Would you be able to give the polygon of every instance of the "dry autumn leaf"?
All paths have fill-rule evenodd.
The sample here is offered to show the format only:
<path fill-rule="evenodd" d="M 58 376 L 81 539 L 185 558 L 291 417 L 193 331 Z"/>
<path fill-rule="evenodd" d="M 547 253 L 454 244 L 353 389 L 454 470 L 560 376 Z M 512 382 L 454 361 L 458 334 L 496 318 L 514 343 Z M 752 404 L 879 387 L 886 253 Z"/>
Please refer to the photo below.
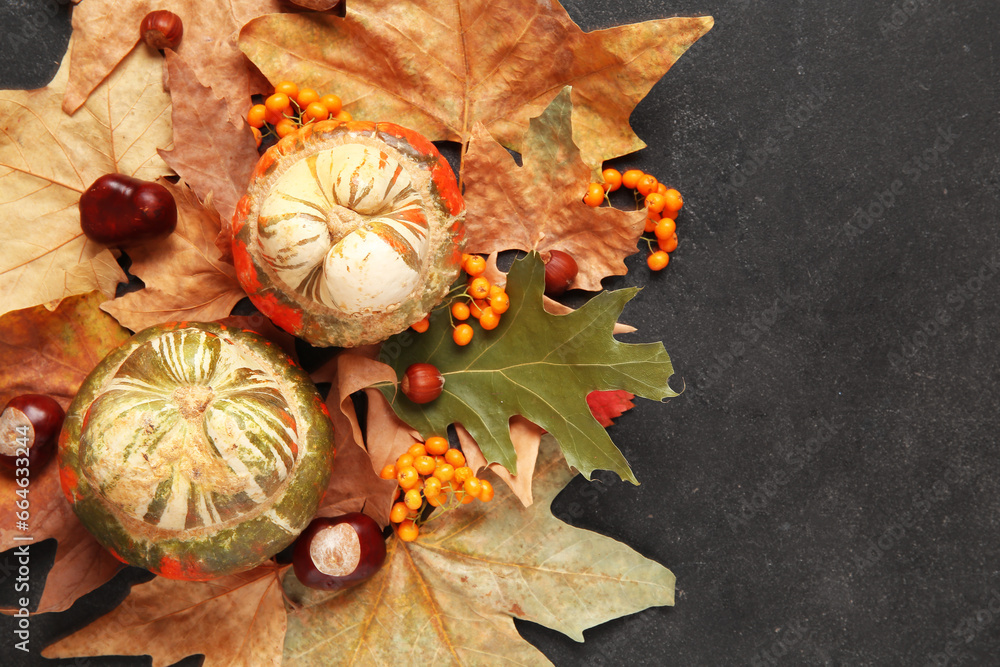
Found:
<path fill-rule="evenodd" d="M 178 228 L 166 239 L 130 249 L 129 254 L 132 260 L 130 271 L 146 283 L 144 288 L 106 302 L 101 307 L 134 332 L 153 325 L 171 321 L 211 321 L 228 316 L 237 302 L 245 296 L 235 276 L 235 267 L 221 260 L 221 252 L 214 243 L 221 229 L 218 214 L 202 206 L 192 191 L 182 183 L 162 182 L 174 196 L 178 210 Z"/>
<path fill-rule="evenodd" d="M 352 512 L 365 512 L 384 527 L 389 523 L 389 514 L 397 484 L 395 480 L 382 480 L 372 468 L 371 460 L 363 447 L 357 445 L 351 436 L 350 425 L 343 423 L 345 417 L 331 412 L 335 428 L 336 450 L 332 476 L 327 491 L 317 512 L 317 516 L 333 517 Z"/>
<path fill-rule="evenodd" d="M 287 5 L 278 0 L 137 0 L 122 3 L 117 0 L 84 0 L 74 9 L 72 19 L 74 39 L 77 45 L 72 54 L 69 75 L 70 79 L 61 107 L 68 113 L 74 113 L 116 65 L 140 40 L 139 26 L 146 14 L 152 10 L 167 9 L 181 17 L 185 31 L 176 51 L 191 63 L 199 80 L 207 84 L 226 100 L 233 126 L 242 127 L 242 118 L 249 107 L 251 93 L 262 92 L 261 83 L 247 64 L 235 41 L 235 35 L 243 24 L 258 16 L 287 9 Z M 156 58 L 156 52 L 144 45 L 139 49 Z"/>
<path fill-rule="evenodd" d="M 581 201 L 590 177 L 590 169 L 582 160 L 572 138 L 570 90 L 563 90 L 540 116 L 532 119 L 523 144 L 522 166 L 518 167 L 511 155 L 491 137 L 481 124 L 475 128 L 465 160 L 467 252 L 487 254 L 509 249 L 548 251 L 558 249 L 570 254 L 577 262 L 580 270 L 570 287 L 599 291 L 603 277 L 626 274 L 625 257 L 637 251 L 636 243 L 644 228 L 645 211 L 629 212 L 606 206 L 592 208 Z"/>
<path fill-rule="evenodd" d="M 574 86 L 574 129 L 586 163 L 592 165 L 645 147 L 627 123 L 631 111 L 675 61 L 714 24 L 711 17 L 669 18 L 584 33 L 557 2 L 540 3 L 535 0 L 423 0 L 401 3 L 391 0 L 351 0 L 345 19 L 322 14 L 267 16 L 248 23 L 240 33 L 240 47 L 270 80 L 290 79 L 339 94 L 357 118 L 393 121 L 421 132 L 433 140 L 467 141 L 479 122 L 506 147 L 519 151 L 529 119 L 539 114 L 568 82 Z"/>
<path fill-rule="evenodd" d="M 143 49 L 136 49 L 96 89 L 84 108 L 69 118 L 61 110 L 58 103 L 67 80 L 67 57 L 50 86 L 34 91 L 0 91 L 0 244 L 5 249 L 0 256 L 0 313 L 94 290 L 113 296 L 117 283 L 126 277 L 106 247 L 90 241 L 81 233 L 78 198 L 100 175 L 117 172 L 152 181 L 170 171 L 155 151 L 170 146 L 171 136 L 169 96 L 162 90 L 160 62 Z M 78 47 L 75 37 L 70 46 L 70 53 Z"/>
<path fill-rule="evenodd" d="M 211 205 L 220 214 L 223 242 L 220 247 L 224 259 L 231 261 L 231 237 L 230 224 L 237 202 L 244 194 L 252 172 L 259 158 L 254 138 L 246 123 L 237 130 L 227 120 L 225 100 L 218 97 L 212 89 L 200 83 L 193 68 L 178 54 L 168 50 L 166 58 L 172 104 L 172 122 L 175 148 L 171 151 L 160 151 L 161 156 L 198 196 L 201 201 Z"/>
<path fill-rule="evenodd" d="M 535 491 L 540 501 L 525 509 L 509 490 L 499 489 L 491 503 L 473 503 L 430 520 L 416 541 L 408 544 L 391 537 L 386 564 L 373 579 L 345 591 L 330 593 L 303 588 L 291 575 L 285 578 L 286 592 L 304 606 L 289 615 L 285 646 L 285 663 L 301 667 L 351 664 L 398 665 L 401 656 L 420 656 L 421 661 L 457 664 L 547 664 L 545 657 L 517 634 L 512 617 L 533 621 L 583 642 L 584 629 L 653 606 L 674 604 L 674 576 L 670 571 L 615 540 L 562 523 L 550 513 L 551 500 L 573 477 L 550 438 L 545 439 L 535 475 Z"/>
<path fill-rule="evenodd" d="M 44 649 L 42 655 L 49 658 L 112 655 L 151 655 L 153 667 L 170 665 L 192 654 L 205 654 L 204 667 L 234 667 L 247 665 L 279 667 L 281 663 L 282 645 L 286 627 L 286 615 L 279 578 L 281 568 L 265 565 L 249 572 L 205 582 L 180 581 L 157 577 L 151 581 L 134 586 L 125 601 L 117 608 L 76 633 Z"/>
<path fill-rule="evenodd" d="M 66 298 L 53 313 L 41 306 L 8 313 L 0 319 L 0 406 L 21 393 L 43 393 L 53 396 L 66 408 L 87 375 L 106 354 L 129 338 L 129 333 L 98 308 L 103 297 L 97 293 Z M 30 534 L 35 543 L 53 537 L 59 542 L 54 564 L 47 577 L 37 612 L 61 611 L 70 607 L 75 600 L 108 581 L 121 566 L 82 526 L 61 491 L 57 466 L 52 462 L 33 478 L 30 488 Z M 19 487 L 10 476 L 0 474 L 0 552 L 24 543 L 13 538 L 25 535 L 15 530 L 16 492 Z"/>

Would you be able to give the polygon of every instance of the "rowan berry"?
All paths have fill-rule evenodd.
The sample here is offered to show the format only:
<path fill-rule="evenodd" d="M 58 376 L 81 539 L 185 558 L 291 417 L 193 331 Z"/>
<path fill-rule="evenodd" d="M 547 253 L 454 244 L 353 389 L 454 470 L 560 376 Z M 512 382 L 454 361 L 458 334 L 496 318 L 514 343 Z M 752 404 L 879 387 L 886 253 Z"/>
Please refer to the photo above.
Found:
<path fill-rule="evenodd" d="M 436 456 L 445 455 L 449 448 L 449 444 L 446 438 L 439 436 L 433 436 L 426 439 L 424 445 L 427 453 Z"/>
<path fill-rule="evenodd" d="M 415 522 L 409 519 L 407 519 L 399 524 L 397 528 L 397 534 L 400 539 L 405 542 L 411 542 L 417 539 L 419 533 L 419 529 Z"/>
<path fill-rule="evenodd" d="M 622 174 L 617 169 L 611 168 L 603 169 L 602 175 L 604 182 L 604 189 L 609 192 L 618 190 L 622 184 Z"/>
<path fill-rule="evenodd" d="M 472 340 L 474 333 L 472 327 L 468 324 L 463 323 L 454 328 L 452 336 L 455 343 L 461 346 L 468 345 Z"/>
<path fill-rule="evenodd" d="M 650 269 L 654 271 L 659 271 L 665 268 L 669 262 L 669 254 L 662 250 L 658 250 L 658 251 L 651 253 L 647 259 L 647 264 Z"/>
<path fill-rule="evenodd" d="M 605 196 L 605 192 L 603 186 L 597 182 L 593 182 L 588 185 L 587 191 L 583 198 L 583 202 L 589 206 L 594 207 L 598 207 L 603 203 Z"/>

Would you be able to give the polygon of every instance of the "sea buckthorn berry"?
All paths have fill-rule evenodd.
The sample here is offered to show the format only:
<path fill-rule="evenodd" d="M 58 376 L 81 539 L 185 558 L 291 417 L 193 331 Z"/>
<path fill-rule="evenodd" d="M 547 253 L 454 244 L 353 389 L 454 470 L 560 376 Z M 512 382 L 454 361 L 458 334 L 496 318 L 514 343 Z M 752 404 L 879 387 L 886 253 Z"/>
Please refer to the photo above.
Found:
<path fill-rule="evenodd" d="M 467 320 L 470 316 L 470 309 L 468 304 L 463 301 L 455 301 L 451 307 L 451 315 L 457 320 L 462 321 Z"/>
<path fill-rule="evenodd" d="M 423 491 L 425 497 L 429 500 L 439 495 L 442 490 L 442 483 L 438 478 L 431 476 L 425 480 Z"/>
<path fill-rule="evenodd" d="M 414 458 L 413 455 L 408 452 L 403 453 L 405 454 L 400 455 L 397 459 L 395 464 L 397 471 L 401 468 L 408 466 L 412 466 Z"/>
<path fill-rule="evenodd" d="M 588 185 L 587 191 L 583 198 L 583 202 L 589 206 L 594 207 L 598 207 L 604 202 L 605 194 L 602 184 L 593 182 Z"/>
<path fill-rule="evenodd" d="M 463 465 L 463 466 L 455 468 L 454 479 L 461 484 L 464 484 L 465 481 L 473 477 L 474 474 L 471 468 Z"/>
<path fill-rule="evenodd" d="M 617 169 L 611 168 L 603 169 L 602 175 L 604 182 L 604 189 L 609 192 L 618 190 L 622 184 L 622 174 Z"/>
<path fill-rule="evenodd" d="M 490 288 L 489 297 L 487 297 L 491 299 L 498 294 L 505 293 L 505 289 L 504 286 L 496 284 L 491 284 Z"/>
<path fill-rule="evenodd" d="M 674 220 L 677 218 L 679 211 L 672 211 L 666 208 L 665 207 L 661 214 L 661 218 L 668 218 Z"/>
<path fill-rule="evenodd" d="M 262 135 L 260 131 L 257 127 L 250 127 L 255 140 L 256 145 L 259 149 L 263 139 Z"/>
<path fill-rule="evenodd" d="M 509 296 L 504 292 L 502 291 L 497 294 L 491 296 L 489 300 L 490 307 L 496 314 L 503 314 L 510 308 L 510 301 Z"/>
<path fill-rule="evenodd" d="M 393 523 L 399 523 L 405 520 L 409 513 L 408 507 L 406 506 L 404 502 L 395 502 L 390 511 L 390 521 Z"/>
<path fill-rule="evenodd" d="M 466 493 L 464 490 L 456 491 L 456 498 L 463 504 L 468 504 L 474 501 L 475 497 L 470 494 Z"/>
<path fill-rule="evenodd" d="M 645 221 L 644 232 L 649 233 L 654 232 L 657 222 L 658 221 L 648 218 Z"/>
<path fill-rule="evenodd" d="M 406 491 L 404 495 L 404 503 L 407 508 L 414 511 L 419 510 L 423 503 L 423 498 L 420 490 L 414 488 Z"/>
<path fill-rule="evenodd" d="M 654 192 L 646 196 L 645 201 L 645 205 L 648 212 L 659 213 L 663 210 L 665 202 L 664 196 Z"/>
<path fill-rule="evenodd" d="M 410 446 L 407 452 L 409 454 L 414 458 L 414 462 L 418 458 L 427 454 L 426 449 L 424 443 L 417 442 Z"/>
<path fill-rule="evenodd" d="M 306 107 L 304 111 L 304 121 L 308 122 L 311 120 L 319 121 L 328 119 L 328 112 L 325 106 L 317 102 L 313 102 Z"/>
<path fill-rule="evenodd" d="M 353 120 L 353 118 L 351 114 L 345 110 L 342 110 L 333 116 L 333 119 L 343 122 L 349 122 Z"/>
<path fill-rule="evenodd" d="M 632 189 L 636 188 L 638 182 L 645 174 L 640 170 L 632 169 L 622 173 L 622 185 L 627 188 Z"/>
<path fill-rule="evenodd" d="M 474 477 L 465 480 L 463 484 L 463 490 L 468 494 L 474 497 L 479 497 L 482 488 L 480 480 Z"/>
<path fill-rule="evenodd" d="M 463 453 L 458 449 L 450 449 L 445 452 L 445 458 L 446 462 L 456 468 L 459 468 L 466 465 L 466 459 Z"/>
<path fill-rule="evenodd" d="M 679 211 L 683 206 L 683 200 L 681 194 L 675 189 L 669 189 L 664 193 L 665 203 L 665 209 L 672 211 Z"/>
<path fill-rule="evenodd" d="M 320 103 L 324 105 L 332 116 L 336 116 L 342 109 L 342 102 L 338 95 L 332 94 L 324 94 L 319 100 Z"/>
<path fill-rule="evenodd" d="M 399 524 L 397 528 L 397 534 L 400 539 L 405 542 L 411 542 L 417 539 L 419 535 L 419 529 L 415 522 L 409 519 L 407 519 Z"/>
<path fill-rule="evenodd" d="M 485 272 L 487 264 L 486 259 L 479 255 L 470 255 L 466 262 L 463 265 L 464 270 L 471 276 L 476 277 L 481 275 Z"/>
<path fill-rule="evenodd" d="M 670 238 L 664 239 L 658 239 L 658 245 L 660 248 L 662 250 L 669 253 L 675 251 L 678 245 L 678 238 L 675 232 Z"/>
<path fill-rule="evenodd" d="M 408 490 L 416 486 L 419 479 L 419 474 L 415 468 L 411 465 L 400 467 L 397 468 L 397 481 L 400 487 L 405 490 Z"/>
<path fill-rule="evenodd" d="M 477 319 L 477 320 L 481 317 L 483 309 L 487 307 L 487 302 L 482 299 L 474 299 L 472 303 L 469 304 L 471 316 Z"/>
<path fill-rule="evenodd" d="M 449 448 L 449 444 L 446 438 L 439 436 L 431 436 L 423 443 L 428 454 L 437 456 L 446 454 Z"/>
<path fill-rule="evenodd" d="M 479 495 L 479 500 L 483 502 L 488 502 L 494 498 L 494 489 L 491 483 L 486 480 L 480 480 L 481 488 Z"/>
<path fill-rule="evenodd" d="M 468 324 L 463 323 L 454 328 L 452 337 L 454 342 L 460 346 L 464 346 L 469 344 L 473 338 L 474 332 L 471 326 Z"/>
<path fill-rule="evenodd" d="M 491 306 L 486 306 L 482 311 L 479 318 L 480 326 L 485 330 L 493 330 L 500 324 L 500 316 L 493 310 Z"/>
<path fill-rule="evenodd" d="M 658 183 L 656 178 L 650 174 L 646 174 L 639 179 L 635 187 L 636 191 L 643 196 L 647 196 L 655 191 Z"/>
<path fill-rule="evenodd" d="M 299 90 L 296 83 L 289 81 L 282 81 L 275 85 L 275 93 L 279 93 L 283 94 L 289 98 L 295 98 L 298 94 Z"/>
<path fill-rule="evenodd" d="M 434 496 L 427 496 L 427 500 L 428 504 L 434 507 L 439 507 L 443 505 L 446 501 L 446 494 L 440 492 Z"/>
<path fill-rule="evenodd" d="M 298 126 L 293 119 L 285 117 L 278 121 L 278 122 L 275 126 L 275 132 L 280 137 L 284 137 L 296 131 Z"/>
<path fill-rule="evenodd" d="M 655 192 L 662 195 L 666 194 L 666 193 L 668 189 L 665 184 L 661 183 L 657 183 L 657 187 Z"/>
<path fill-rule="evenodd" d="M 427 476 L 432 474 L 436 468 L 436 464 L 434 458 L 430 456 L 424 455 L 415 458 L 413 465 L 421 475 Z"/>
<path fill-rule="evenodd" d="M 676 224 L 674 220 L 667 218 L 662 218 L 656 225 L 654 232 L 658 239 L 668 239 L 676 232 Z"/>
<path fill-rule="evenodd" d="M 650 254 L 647 260 L 647 264 L 650 269 L 654 271 L 659 271 L 665 268 L 669 262 L 669 254 L 661 249 Z"/>
<path fill-rule="evenodd" d="M 301 109 L 307 108 L 310 104 L 320 102 L 320 96 L 314 89 L 308 88 L 303 88 L 299 90 L 295 99 L 298 105 Z M 329 113 L 328 108 L 326 113 Z M 325 110 L 327 108 L 323 105 Z"/>
<path fill-rule="evenodd" d="M 396 475 L 396 470 L 394 464 L 388 464 L 383 467 L 379 474 L 381 479 L 395 479 Z"/>
<path fill-rule="evenodd" d="M 485 299 L 489 294 L 490 283 L 486 278 L 478 277 L 474 277 L 469 283 L 467 290 L 468 294 L 475 299 Z"/>
<path fill-rule="evenodd" d="M 247 119 L 250 126 L 259 129 L 264 125 L 267 108 L 262 104 L 256 104 L 251 107 L 247 115 Z"/>
<path fill-rule="evenodd" d="M 446 463 L 435 469 L 433 476 L 443 482 L 448 482 L 455 476 L 455 467 Z"/>
<path fill-rule="evenodd" d="M 265 122 L 275 127 L 284 117 L 281 112 L 274 112 L 267 108 L 265 116 Z"/>
<path fill-rule="evenodd" d="M 411 325 L 411 328 L 419 333 L 422 333 L 427 331 L 429 327 L 429 317 L 425 316 L 423 319 Z"/>
<path fill-rule="evenodd" d="M 264 104 L 266 109 L 276 114 L 284 114 L 286 110 L 290 107 L 290 100 L 287 94 L 281 93 L 274 93 L 266 99 Z"/>

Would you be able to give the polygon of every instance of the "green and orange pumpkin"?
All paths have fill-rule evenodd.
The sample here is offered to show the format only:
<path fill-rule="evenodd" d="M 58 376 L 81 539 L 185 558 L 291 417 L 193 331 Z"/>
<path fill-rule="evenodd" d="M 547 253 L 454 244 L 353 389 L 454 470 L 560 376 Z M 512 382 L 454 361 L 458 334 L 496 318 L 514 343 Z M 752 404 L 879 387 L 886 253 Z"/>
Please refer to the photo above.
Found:
<path fill-rule="evenodd" d="M 413 131 L 391 123 L 322 121 L 305 125 L 270 148 L 261 158 L 233 217 L 234 261 L 241 284 L 259 310 L 284 329 L 314 345 L 351 347 L 380 341 L 422 319 L 442 299 L 459 273 L 464 235 L 464 204 L 451 167 L 430 141 Z"/>
<path fill-rule="evenodd" d="M 170 578 L 205 580 L 254 568 L 291 543 L 308 526 L 328 485 L 333 457 L 333 430 L 327 409 L 307 374 L 269 341 L 252 332 L 207 323 L 175 323 L 145 329 L 108 355 L 88 376 L 68 410 L 60 437 L 58 458 L 63 490 L 81 521 L 103 546 L 122 561 Z"/>

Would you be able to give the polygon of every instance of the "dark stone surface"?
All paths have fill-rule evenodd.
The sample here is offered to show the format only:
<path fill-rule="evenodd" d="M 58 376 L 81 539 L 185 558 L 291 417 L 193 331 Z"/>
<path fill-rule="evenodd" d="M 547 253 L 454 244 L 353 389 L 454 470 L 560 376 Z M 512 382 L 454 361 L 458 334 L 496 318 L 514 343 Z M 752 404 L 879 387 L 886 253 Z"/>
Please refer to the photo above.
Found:
<path fill-rule="evenodd" d="M 677 577 L 677 607 L 650 610 L 591 629 L 582 645 L 548 629 L 519 622 L 519 630 L 557 665 L 799 665 L 999 664 L 1000 647 L 998 400 L 1000 304 L 1000 138 L 998 80 L 1000 5 L 993 0 L 808 3 L 800 0 L 682 2 L 568 0 L 567 9 L 587 30 L 670 15 L 713 14 L 717 24 L 639 104 L 631 123 L 650 148 L 615 163 L 647 170 L 683 191 L 687 203 L 678 223 L 681 244 L 667 271 L 650 277 L 641 255 L 631 259 L 629 276 L 605 284 L 647 286 L 626 311 L 624 319 L 640 328 L 629 340 L 664 340 L 685 393 L 663 406 L 644 401 L 610 430 L 643 484 L 637 488 L 607 479 L 593 488 L 576 479 L 558 499 L 554 510 L 573 524 L 613 536 L 672 569 Z M 0 85 L 41 85 L 54 71 L 68 36 L 65 18 L 52 18 L 25 49 L 8 49 L 9 34 L 43 3 L 2 0 L 0 12 Z M 127 590 L 123 578 L 60 615 L 32 620 L 33 665 L 41 646 L 116 604 Z M 11 656 L 10 620 L 1 621 L 3 655 Z M 101 659 L 89 664 L 149 664 L 142 659 Z"/>

